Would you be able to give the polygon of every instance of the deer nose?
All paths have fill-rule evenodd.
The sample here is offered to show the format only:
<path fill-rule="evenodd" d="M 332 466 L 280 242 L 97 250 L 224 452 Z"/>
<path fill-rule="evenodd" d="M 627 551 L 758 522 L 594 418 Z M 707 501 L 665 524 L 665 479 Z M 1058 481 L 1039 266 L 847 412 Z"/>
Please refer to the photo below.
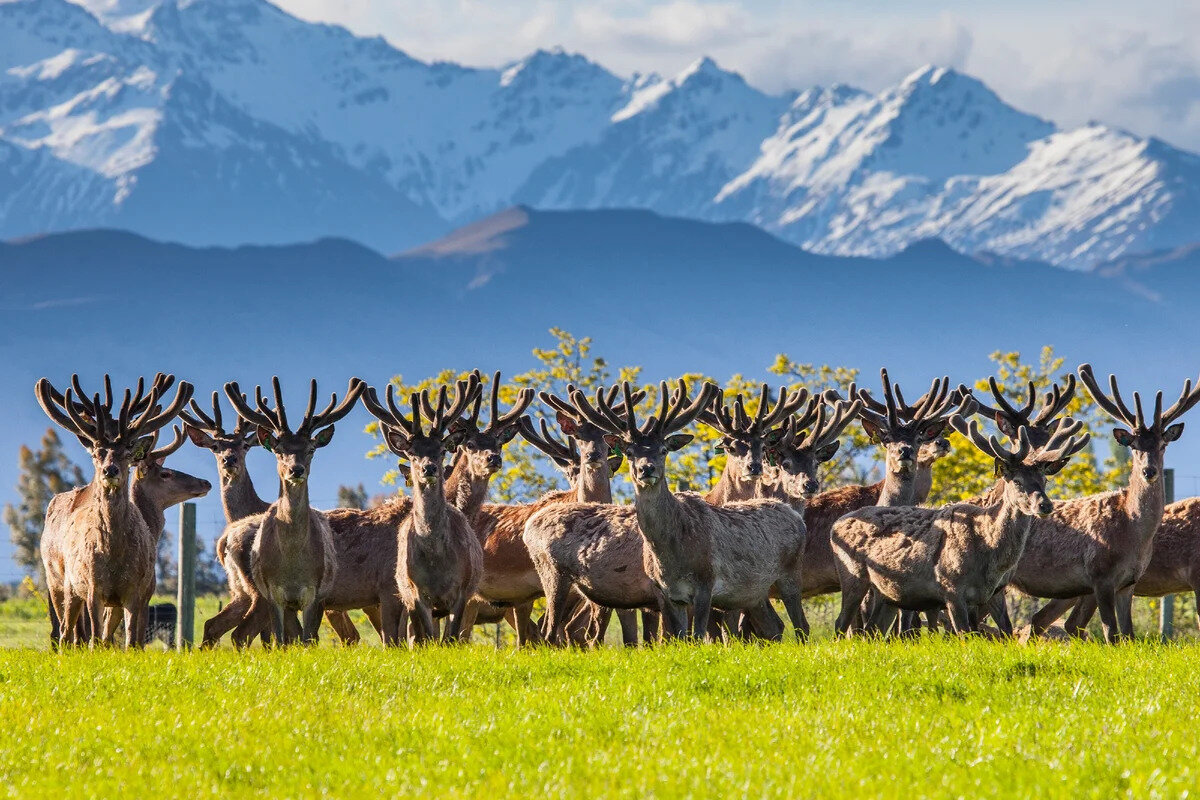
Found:
<path fill-rule="evenodd" d="M 488 455 L 487 464 L 489 468 L 498 468 L 502 466 L 502 455 L 494 453 Z"/>
<path fill-rule="evenodd" d="M 1054 507 L 1052 501 L 1047 497 L 1044 496 L 1039 499 L 1038 508 L 1039 513 L 1044 516 L 1052 513 Z"/>
<path fill-rule="evenodd" d="M 819 488 L 818 482 L 814 479 L 806 479 L 803 485 L 803 489 L 806 494 L 815 494 Z"/>
<path fill-rule="evenodd" d="M 638 472 L 639 476 L 644 478 L 653 477 L 656 473 L 656 467 L 651 464 L 638 466 Z"/>
<path fill-rule="evenodd" d="M 901 460 L 912 460 L 913 456 L 913 448 L 909 445 L 904 445 L 899 448 L 898 457 Z"/>
<path fill-rule="evenodd" d="M 586 457 L 586 461 L 590 464 L 597 464 L 601 462 L 602 458 L 599 452 L 594 451 L 589 453 Z"/>
<path fill-rule="evenodd" d="M 201 479 L 200 484 L 204 492 L 206 493 L 212 489 L 212 485 L 209 481 Z"/>
<path fill-rule="evenodd" d="M 750 462 L 747 467 L 747 475 L 754 477 L 762 476 L 763 471 L 762 462 Z"/>
<path fill-rule="evenodd" d="M 222 462 L 223 466 L 230 469 L 234 468 L 237 464 L 237 460 L 235 456 L 227 455 L 222 458 Z"/>
<path fill-rule="evenodd" d="M 1158 476 L 1158 471 L 1156 467 L 1151 466 L 1147 466 L 1142 469 L 1142 474 L 1147 481 L 1152 481 Z"/>
<path fill-rule="evenodd" d="M 306 471 L 304 465 L 294 465 L 289 468 L 289 475 L 294 478 L 299 478 L 304 476 Z"/>
<path fill-rule="evenodd" d="M 116 478 L 119 474 L 119 468 L 113 464 L 108 464 L 103 467 L 103 475 L 107 478 Z"/>
<path fill-rule="evenodd" d="M 426 477 L 436 477 L 438 470 L 438 465 L 430 463 L 424 465 L 422 468 L 422 474 Z"/>

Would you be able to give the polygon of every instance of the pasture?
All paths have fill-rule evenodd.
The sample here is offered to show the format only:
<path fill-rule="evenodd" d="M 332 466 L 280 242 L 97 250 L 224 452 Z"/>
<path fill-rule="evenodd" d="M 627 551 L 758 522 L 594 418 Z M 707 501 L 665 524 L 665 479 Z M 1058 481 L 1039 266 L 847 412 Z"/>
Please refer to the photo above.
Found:
<path fill-rule="evenodd" d="M 672 645 L 643 649 L 497 651 L 487 646 L 425 648 L 419 651 L 324 647 L 268 651 L 42 653 L 29 650 L 0 650 L 0 773 L 6 793 L 19 797 L 401 796 L 812 797 L 915 796 L 1180 797 L 1200 782 L 1200 744 L 1192 724 L 1200 707 L 1200 649 L 1140 642 L 1111 647 L 1083 642 L 1022 645 L 927 636 L 923 641 L 818 641 L 806 646 Z"/>

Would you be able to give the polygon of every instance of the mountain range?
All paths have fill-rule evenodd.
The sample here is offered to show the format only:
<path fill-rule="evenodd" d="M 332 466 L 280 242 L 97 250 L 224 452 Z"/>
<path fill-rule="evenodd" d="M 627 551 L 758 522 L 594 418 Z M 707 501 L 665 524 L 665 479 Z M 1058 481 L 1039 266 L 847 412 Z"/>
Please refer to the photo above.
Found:
<path fill-rule="evenodd" d="M 287 397 L 302 395 L 309 378 L 318 378 L 322 392 L 342 391 L 352 374 L 378 385 L 397 373 L 415 381 L 446 368 L 522 372 L 535 366 L 529 350 L 553 345 L 551 326 L 593 338 L 594 353 L 613 366 L 642 365 L 646 381 L 696 371 L 724 380 L 734 374 L 775 381 L 765 370 L 782 351 L 799 361 L 858 368 L 864 385 L 874 385 L 881 365 L 906 387 L 921 387 L 938 374 L 969 383 L 993 372 L 990 352 L 1020 350 L 1029 362 L 1049 343 L 1070 367 L 1085 361 L 1121 376 L 1122 388 L 1172 393 L 1196 366 L 1185 357 L 1200 348 L 1193 310 L 1200 301 L 1200 247 L 1120 259 L 1086 272 L 1005 257 L 963 255 L 937 240 L 924 240 L 884 259 L 813 254 L 745 222 L 711 223 L 634 210 L 546 211 L 514 206 L 393 257 L 341 238 L 287 246 L 196 247 L 157 241 L 124 231 L 86 230 L 0 242 L 5 288 L 0 304 L 0 408 L 0 502 L 11 502 L 18 445 L 35 442 L 50 423 L 36 404 L 31 387 L 43 375 L 62 385 L 74 371 L 91 387 L 108 371 L 120 386 L 162 369 L 194 382 L 201 398 L 231 379 L 251 387 L 279 374 Z M 361 407 L 346 419 L 314 465 L 313 503 L 332 507 L 338 484 L 376 483 L 385 465 L 363 459 L 373 441 L 360 432 L 369 419 Z M 171 459 L 177 468 L 213 479 L 212 456 L 189 445 Z M 1167 452 L 1169 466 L 1200 462 L 1200 431 L 1190 431 Z M 221 529 L 220 503 L 214 495 L 200 502 L 201 532 L 211 540 Z M 264 495 L 274 484 L 270 455 L 255 452 L 250 465 Z M 1179 494 L 1192 493 L 1194 468 L 1181 468 Z M 13 577 L 5 543 L 0 544 L 0 580 Z M 73 458 L 86 462 L 74 439 L 64 438 Z"/>
<path fill-rule="evenodd" d="M 191 245 L 281 244 L 329 236 L 353 239 L 383 253 L 405 250 L 518 203 L 539 209 L 640 209 L 712 222 L 749 222 L 790 243 L 822 254 L 885 257 L 935 237 L 968 254 L 989 254 L 1078 268 L 1191 244 L 1200 221 L 1200 156 L 1099 124 L 1068 130 L 1009 106 L 984 84 L 965 74 L 929 65 L 877 94 L 838 84 L 770 95 L 704 57 L 676 76 L 618 76 L 580 55 L 543 50 L 499 69 L 415 60 L 380 38 L 361 38 L 340 27 L 301 21 L 263 0 L 6 0 L 0 3 L 0 238 L 104 226 Z"/>

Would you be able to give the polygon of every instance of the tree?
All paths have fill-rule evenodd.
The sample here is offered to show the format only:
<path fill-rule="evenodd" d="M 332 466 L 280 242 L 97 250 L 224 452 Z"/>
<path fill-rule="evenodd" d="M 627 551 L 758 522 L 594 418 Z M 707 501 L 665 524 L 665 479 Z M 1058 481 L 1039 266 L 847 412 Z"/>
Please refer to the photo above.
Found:
<path fill-rule="evenodd" d="M 952 452 L 935 464 L 933 489 L 928 503 L 936 505 L 965 500 L 983 494 L 995 481 L 994 463 L 958 433 L 950 435 Z M 1046 346 L 1041 350 L 1037 364 L 1023 363 L 1019 352 L 995 352 L 989 357 L 996 365 L 996 379 L 1006 397 L 1019 407 L 1027 400 L 1027 385 L 1030 380 L 1041 395 L 1054 383 L 1063 383 L 1070 371 L 1063 369 L 1065 359 L 1055 356 L 1052 347 Z M 1103 463 L 1098 462 L 1094 446 L 1072 458 L 1067 467 L 1046 482 L 1051 494 L 1061 498 L 1084 496 L 1119 487 L 1125 467 L 1112 458 Z M 1111 422 L 1090 400 L 1084 389 L 1080 386 L 1063 415 L 1083 422 L 1095 441 L 1105 438 Z M 986 379 L 981 379 L 974 384 L 980 399 L 988 402 L 991 392 Z M 981 419 L 989 430 L 995 431 L 995 423 Z"/>
<path fill-rule="evenodd" d="M 40 540 L 44 527 L 46 509 L 54 495 L 85 484 L 84 476 L 80 467 L 71 462 L 64 452 L 56 430 L 48 428 L 41 441 L 41 448 L 35 451 L 24 445 L 19 450 L 20 475 L 16 489 L 20 499 L 17 505 L 5 504 L 4 520 L 10 529 L 10 539 L 14 547 L 13 560 L 28 574 L 35 576 L 40 587 L 45 585 L 40 550 Z"/>
<path fill-rule="evenodd" d="M 338 507 L 364 510 L 369 507 L 369 496 L 365 489 L 364 485 L 360 483 L 357 487 L 344 485 L 340 485 L 338 489 L 338 499 L 337 503 Z"/>

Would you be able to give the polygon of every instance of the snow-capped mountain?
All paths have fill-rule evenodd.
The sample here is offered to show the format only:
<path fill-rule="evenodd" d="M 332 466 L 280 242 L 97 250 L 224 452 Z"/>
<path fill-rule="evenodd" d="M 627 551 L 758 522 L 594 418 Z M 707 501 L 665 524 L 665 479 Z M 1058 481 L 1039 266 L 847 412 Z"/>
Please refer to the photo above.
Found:
<path fill-rule="evenodd" d="M 394 252 L 515 203 L 556 209 L 633 207 L 715 221 L 746 220 L 816 252 L 886 256 L 936 236 L 967 252 L 993 251 L 1080 268 L 1125 254 L 1188 244 L 1200 229 L 1200 158 L 1163 144 L 1098 125 L 1067 131 L 1008 106 L 981 82 L 951 70 L 925 67 L 878 95 L 839 85 L 772 97 L 704 57 L 675 77 L 644 76 L 622 79 L 580 55 L 544 50 L 497 70 L 421 62 L 377 38 L 358 37 L 341 27 L 304 22 L 261 0 L 0 0 L 0 238 L 80 227 L 112 226 L 193 244 L 274 243 L 337 234 Z"/>

